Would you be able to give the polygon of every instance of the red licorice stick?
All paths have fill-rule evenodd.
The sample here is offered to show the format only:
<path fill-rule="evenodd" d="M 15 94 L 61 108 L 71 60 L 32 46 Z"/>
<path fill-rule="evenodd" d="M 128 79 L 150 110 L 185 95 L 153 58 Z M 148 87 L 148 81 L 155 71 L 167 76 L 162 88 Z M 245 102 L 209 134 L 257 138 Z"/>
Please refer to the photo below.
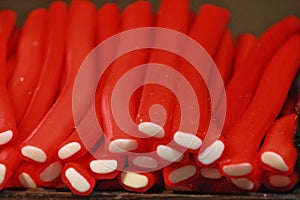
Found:
<path fill-rule="evenodd" d="M 20 37 L 22 29 L 23 28 L 17 27 L 15 27 L 13 31 L 14 32 L 12 32 L 7 45 L 7 57 L 9 57 L 16 52 Z"/>
<path fill-rule="evenodd" d="M 257 43 L 257 39 L 254 35 L 247 33 L 243 33 L 245 34 L 240 34 L 237 39 L 236 55 L 235 57 L 234 68 L 232 71 L 232 76 L 236 75 L 234 74 L 239 74 L 239 70 L 244 70 L 243 62 L 246 62 L 246 59 L 249 54 L 249 53 L 254 47 Z M 223 147 L 224 148 L 220 148 L 219 153 L 211 160 L 213 161 L 214 160 L 215 161 L 209 165 L 213 166 L 217 166 L 215 165 L 217 164 L 219 159 L 223 153 L 224 149 L 226 145 L 225 137 L 227 132 L 223 131 L 219 139 L 219 141 L 217 141 L 219 147 Z M 203 166 L 203 163 L 199 162 L 196 163 L 200 166 Z M 216 108 L 217 112 L 219 112 L 219 107 Z M 240 65 L 240 68 L 235 67 Z"/>
<path fill-rule="evenodd" d="M 173 159 L 171 155 L 161 155 L 168 152 L 166 151 L 160 151 L 159 145 L 167 145 L 172 138 L 173 131 L 171 133 L 172 120 L 175 106 L 174 105 L 178 103 L 172 89 L 159 84 L 145 84 L 143 88 L 137 115 L 136 120 L 139 131 L 150 137 L 141 140 L 145 144 L 140 152 L 150 152 L 157 151 L 157 154 L 163 159 L 167 158 L 173 161 L 178 160 L 177 155 Z M 156 27 L 165 28 L 187 34 L 190 23 L 189 20 L 190 15 L 189 4 L 188 0 L 179 0 L 175 1 L 169 0 L 164 0 L 160 2 L 159 10 L 157 16 Z M 177 56 L 168 52 L 157 49 L 152 49 L 149 61 L 150 64 L 146 71 L 145 82 L 151 82 L 151 80 L 157 80 L 157 78 L 161 73 L 158 68 L 153 68 L 150 63 L 159 63 L 171 67 L 176 70 L 176 67 L 178 70 Z M 165 121 L 161 113 L 154 111 L 150 113 L 151 107 L 156 104 L 163 107 L 165 111 Z M 169 84 L 175 86 L 176 82 L 175 78 L 170 75 L 166 74 L 160 77 Z M 157 164 L 161 162 L 159 158 L 156 155 L 150 159 Z M 182 42 L 178 41 L 176 45 L 180 48 L 184 45 Z M 154 43 L 157 42 L 154 38 Z"/>
<path fill-rule="evenodd" d="M 26 112 L 18 127 L 20 132 L 20 134 L 24 134 L 28 135 L 38 124 L 43 118 L 47 112 L 51 107 L 53 103 L 58 86 L 59 81 L 62 69 L 64 65 L 64 55 L 66 34 L 67 16 L 67 7 L 66 3 L 62 2 L 56 2 L 51 4 L 48 10 L 48 23 L 46 27 L 45 46 L 45 58 L 42 63 L 42 70 L 36 87 L 39 88 L 33 92 L 31 100 L 29 104 Z"/>
<path fill-rule="evenodd" d="M 12 107 L 11 102 L 9 98 L 6 85 L 7 61 L 6 62 L 7 56 L 7 49 L 8 41 L 10 37 L 14 27 L 16 19 L 16 13 L 10 10 L 4 10 L 0 12 L 0 28 L 1 26 L 0 35 L 0 92 L 0 115 L 1 119 L 0 128 L 0 145 L 3 145 L 14 139 L 17 133 L 16 122 L 15 123 L 14 111 Z"/>
<path fill-rule="evenodd" d="M 104 142 L 102 142 L 93 152 L 92 150 L 92 155 L 87 155 L 87 158 L 90 171 L 92 171 L 93 174 L 96 179 L 99 180 L 113 179 L 117 177 L 119 173 L 124 167 L 126 163 L 127 159 L 126 161 L 127 156 L 125 155 L 113 154 L 111 153 L 107 150 Z"/>
<path fill-rule="evenodd" d="M 96 182 L 96 180 L 88 169 L 86 169 L 86 166 L 82 165 L 81 161 L 86 162 L 82 160 L 77 160 L 79 161 L 75 161 L 68 163 L 63 167 L 62 174 L 61 178 L 65 185 L 75 194 L 83 196 L 88 196 L 93 190 L 95 186 Z"/>
<path fill-rule="evenodd" d="M 88 1 L 81 1 L 77 0 L 70 3 L 69 14 L 69 19 L 67 29 L 67 37 L 66 54 L 67 58 L 66 63 L 66 68 L 68 76 L 66 84 L 63 90 L 54 104 L 37 127 L 25 141 L 20 144 L 20 147 L 22 158 L 31 162 L 37 162 L 41 163 L 45 162 L 50 158 L 55 155 L 57 148 L 71 133 L 74 127 L 74 124 L 72 110 L 72 100 L 73 84 L 78 70 L 82 62 L 95 45 L 96 15 L 96 10 L 95 5 Z M 86 107 L 84 100 L 83 100 L 81 109 L 85 109 Z M 47 140 L 44 138 L 48 135 Z"/>
<path fill-rule="evenodd" d="M 248 55 L 249 55 L 252 50 L 257 44 L 257 39 L 253 34 L 249 33 L 242 33 L 237 36 L 236 56 L 235 59 L 234 65 L 233 76 L 235 73 L 239 73 L 239 70 L 245 70 L 243 63 L 245 63 L 247 60 Z"/>
<path fill-rule="evenodd" d="M 149 190 L 160 183 L 161 183 L 162 179 L 161 174 L 159 171 L 151 172 L 140 172 L 126 171 L 126 168 L 124 171 L 119 174 L 118 179 L 119 182 L 124 189 L 128 191 L 135 192 L 145 192 Z"/>
<path fill-rule="evenodd" d="M 19 123 L 23 117 L 26 111 L 36 87 L 41 71 L 42 67 L 41 66 L 44 58 L 45 42 L 45 35 L 47 20 L 47 11 L 41 8 L 32 11 L 27 18 L 23 27 L 17 51 L 17 65 L 8 83 L 8 93 L 10 97 L 11 101 L 13 107 L 15 112 L 16 122 Z"/>
<path fill-rule="evenodd" d="M 138 147 L 138 139 L 131 136 L 120 128 L 116 122 L 113 115 L 111 102 L 114 88 L 116 84 L 122 76 L 132 68 L 145 63 L 148 61 L 148 51 L 135 51 L 125 55 L 118 59 L 111 65 L 103 76 L 99 83 L 98 90 L 101 95 L 96 97 L 96 107 L 100 108 L 102 109 L 98 109 L 98 117 L 100 119 L 106 138 L 109 151 L 112 152 L 117 153 L 124 150 L 127 151 L 135 151 Z M 126 7 L 122 14 L 122 18 L 121 31 L 124 31 L 136 28 L 153 26 L 153 17 L 151 3 L 144 1 L 136 1 Z M 142 74 L 136 74 L 135 79 L 123 87 L 131 86 L 128 84 L 133 84 L 142 80 L 144 75 Z M 135 116 L 136 114 L 137 105 L 133 105 L 131 111 Z M 118 99 L 123 99 L 124 95 L 118 93 Z M 145 35 L 146 36 L 141 35 L 142 38 L 149 39 L 149 36 Z M 126 45 L 126 41 L 121 41 L 120 45 Z M 134 104 L 138 103 L 134 100 Z"/>
<path fill-rule="evenodd" d="M 225 175 L 233 177 L 238 176 L 243 176 L 248 174 L 255 169 L 254 165 L 260 144 L 267 130 L 276 117 L 278 115 L 286 97 L 293 80 L 299 68 L 300 52 L 300 35 L 294 35 L 279 48 L 266 67 L 259 83 L 255 96 L 245 112 L 235 125 L 230 131 L 227 136 L 227 143 L 228 147 L 225 151 L 222 160 L 219 165 L 220 169 Z"/>
<path fill-rule="evenodd" d="M 223 80 L 225 86 L 226 85 L 227 85 L 230 79 L 233 72 L 233 69 L 235 57 L 235 44 L 231 31 L 228 29 L 227 29 L 224 34 L 222 40 L 219 45 L 218 49 L 214 58 L 215 63 L 218 68 Z"/>
<path fill-rule="evenodd" d="M 176 101 L 175 96 L 170 92 L 166 92 L 166 87 L 157 84 L 153 89 L 153 83 L 144 85 L 136 120 L 138 124 L 139 131 L 151 137 L 159 138 L 158 140 L 166 140 L 166 138 L 170 138 L 170 132 L 172 121 L 172 116 L 174 112 L 174 104 Z M 159 7 L 156 25 L 158 27 L 166 28 L 181 32 L 185 34 L 188 32 L 190 12 L 188 0 L 162 0 Z M 156 49 L 152 49 L 149 61 L 149 63 L 158 63 L 173 67 L 176 62 L 176 55 L 168 53 L 164 51 Z M 150 116 L 149 111 L 152 105 L 159 104 L 163 106 L 167 115 L 164 123 L 162 120 L 160 114 Z M 153 69 L 150 65 L 146 72 L 145 81 L 147 82 L 158 76 L 159 71 Z M 177 84 L 175 79 L 171 77 L 165 77 L 171 85 Z M 178 41 L 178 48 L 181 48 L 182 44 Z M 152 141 L 156 139 L 151 138 Z"/>
<path fill-rule="evenodd" d="M 237 121 L 242 115 L 249 104 L 253 98 L 262 73 L 264 71 L 265 67 L 272 56 L 279 47 L 292 35 L 300 32 L 300 20 L 294 16 L 290 16 L 270 27 L 263 35 L 259 37 L 257 44 L 253 48 L 247 57 L 244 63 L 240 62 L 241 66 L 235 66 L 236 71 L 233 77 L 229 83 L 226 89 L 227 103 L 227 107 L 226 118 L 223 130 L 226 134 L 229 130 Z"/>
<path fill-rule="evenodd" d="M 257 159 L 263 169 L 270 172 L 277 173 L 281 172 L 282 174 L 286 174 L 288 175 L 293 173 L 295 164 L 298 156 L 297 150 L 294 144 L 294 136 L 296 127 L 297 119 L 297 114 L 291 114 L 280 118 L 274 122 L 266 134 L 266 137 L 262 146 L 258 154 Z"/>
<path fill-rule="evenodd" d="M 190 185 L 188 184 L 193 181 L 193 179 L 199 176 L 200 170 L 192 159 L 191 158 L 188 162 L 183 165 L 177 165 L 173 166 L 172 164 L 166 167 L 162 170 L 162 174 L 164 178 L 164 182 L 166 186 L 186 185 Z"/>
<path fill-rule="evenodd" d="M 221 41 L 230 17 L 229 13 L 226 9 L 209 4 L 206 4 L 201 7 L 189 33 L 190 37 L 198 42 L 208 53 L 212 57 L 214 57 L 218 46 Z M 198 152 L 199 149 L 206 134 L 208 128 L 210 116 L 209 110 L 210 110 L 209 96 L 206 84 L 201 76 L 198 71 L 184 63 L 180 63 L 181 65 L 181 72 L 189 81 L 195 92 L 199 104 L 200 116 L 200 122 L 197 133 L 196 132 L 197 137 L 193 136 L 188 130 L 179 130 L 175 133 L 174 138 L 175 142 L 180 145 L 187 148 L 192 152 Z M 197 141 L 197 145 L 190 146 L 191 141 Z M 206 74 L 209 74 L 210 66 L 207 66 L 207 70 Z M 174 112 L 179 112 L 178 107 Z M 186 129 L 189 129 L 189 125 L 186 125 Z M 180 142 L 182 141 L 188 141 L 186 142 Z"/>
<path fill-rule="evenodd" d="M 120 9 L 117 4 L 108 3 L 103 5 L 99 10 L 97 14 L 97 43 L 101 43 L 106 39 L 119 32 L 121 16 Z M 88 150 L 82 142 L 82 138 L 78 134 L 77 130 L 74 130 L 72 134 L 65 140 L 63 142 L 58 149 L 58 157 L 65 162 L 79 158 L 86 154 Z M 94 137 L 95 132 L 89 129 L 84 139 L 85 143 L 91 144 L 90 147 L 97 141 Z M 90 109 L 85 115 L 80 123 L 85 123 L 88 118 Z M 96 91 L 96 96 L 101 95 L 99 91 Z"/>
<path fill-rule="evenodd" d="M 14 174 L 13 178 L 23 187 L 28 188 L 36 188 L 41 187 L 36 180 L 36 166 L 31 163 L 26 162 L 22 162 L 22 164 L 20 164 L 18 168 Z"/>
<path fill-rule="evenodd" d="M 299 180 L 299 175 L 297 171 L 294 171 L 291 175 L 287 175 L 272 173 L 267 173 L 265 176 L 264 184 L 266 188 L 267 188 L 272 191 L 277 192 L 289 192 L 293 190 L 296 186 Z"/>

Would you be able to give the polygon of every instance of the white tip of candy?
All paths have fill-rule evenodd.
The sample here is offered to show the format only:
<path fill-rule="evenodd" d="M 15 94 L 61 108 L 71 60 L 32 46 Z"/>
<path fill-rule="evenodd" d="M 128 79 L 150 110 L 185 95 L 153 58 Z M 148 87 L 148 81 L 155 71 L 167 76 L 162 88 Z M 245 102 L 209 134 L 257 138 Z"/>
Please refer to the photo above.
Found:
<path fill-rule="evenodd" d="M 148 177 L 143 175 L 132 172 L 122 172 L 121 176 L 121 180 L 123 184 L 129 187 L 138 189 L 139 188 L 143 188 L 147 186 L 149 182 Z"/>
<path fill-rule="evenodd" d="M 118 164 L 116 160 L 94 160 L 90 162 L 90 168 L 94 173 L 101 174 L 107 174 L 112 172 L 116 170 Z"/>
<path fill-rule="evenodd" d="M 58 157 L 63 160 L 64 159 L 65 159 L 69 158 L 75 154 L 81 149 L 81 145 L 77 142 L 72 142 L 70 143 L 65 145 L 59 149 L 58 153 Z"/>
<path fill-rule="evenodd" d="M 161 145 L 160 144 L 157 148 L 157 153 L 159 156 L 160 157 L 165 160 L 171 162 L 177 162 L 181 161 L 183 157 L 182 153 L 175 150 L 167 146 Z"/>
<path fill-rule="evenodd" d="M 82 193 L 87 192 L 90 188 L 91 187 L 88 181 L 78 172 L 73 168 L 70 168 L 65 171 L 65 176 L 68 180 L 74 189 Z"/>
<path fill-rule="evenodd" d="M 110 142 L 109 147 L 109 151 L 112 153 L 120 153 L 125 152 L 132 151 L 138 148 L 138 144 L 136 140 L 132 139 L 118 139 Z"/>
<path fill-rule="evenodd" d="M 202 143 L 202 140 L 195 135 L 178 131 L 174 135 L 174 141 L 179 145 L 186 148 L 193 150 L 195 150 L 199 149 Z"/>
<path fill-rule="evenodd" d="M 169 181 L 173 183 L 177 183 L 188 179 L 196 174 L 196 167 L 194 166 L 189 165 L 177 169 L 171 172 L 168 177 Z"/>
<path fill-rule="evenodd" d="M 23 156 L 28 158 L 34 161 L 41 163 L 45 162 L 47 157 L 44 151 L 39 148 L 32 146 L 26 146 L 21 149 L 21 152 Z"/>
<path fill-rule="evenodd" d="M 226 175 L 234 177 L 245 176 L 249 174 L 252 170 L 252 165 L 248 163 L 243 163 L 239 164 L 235 164 L 227 165 L 223 167 L 223 171 Z"/>
<path fill-rule="evenodd" d="M 0 164 L 0 184 L 2 184 L 5 178 L 6 174 L 6 166 L 2 164 Z"/>
<path fill-rule="evenodd" d="M 161 128 L 161 126 L 151 122 L 143 122 L 138 125 L 138 130 L 143 133 L 151 137 L 162 138 L 165 136 L 165 132 L 163 128 L 162 126 Z"/>
<path fill-rule="evenodd" d="M 223 142 L 219 140 L 216 141 L 205 149 L 202 153 L 198 155 L 198 161 L 203 164 L 206 165 L 212 164 L 214 162 L 220 158 L 223 153 L 225 146 Z"/>
<path fill-rule="evenodd" d="M 60 176 L 62 169 L 63 166 L 62 165 L 60 162 L 56 162 L 52 163 L 47 167 L 40 173 L 40 179 L 44 182 L 50 182 L 54 180 L 58 177 Z"/>
<path fill-rule="evenodd" d="M 18 178 L 19 180 L 19 181 L 23 187 L 30 188 L 37 188 L 36 184 L 35 183 L 31 177 L 30 176 L 30 175 L 24 172 L 20 174 Z"/>
<path fill-rule="evenodd" d="M 270 175 L 269 178 L 269 182 L 271 186 L 280 188 L 289 186 L 289 185 L 291 182 L 290 178 L 286 176 L 282 175 Z"/>
<path fill-rule="evenodd" d="M 203 177 L 209 179 L 220 179 L 222 176 L 217 168 L 202 168 L 200 172 Z"/>
<path fill-rule="evenodd" d="M 289 168 L 286 164 L 282 157 L 278 154 L 274 152 L 265 152 L 261 154 L 261 161 L 265 164 L 273 168 L 283 172 L 287 172 L 289 169 Z"/>
<path fill-rule="evenodd" d="M 254 183 L 248 179 L 246 178 L 240 178 L 234 179 L 236 178 L 231 178 L 231 182 L 237 187 L 244 190 L 252 190 L 254 187 Z"/>
<path fill-rule="evenodd" d="M 138 167 L 150 169 L 154 169 L 157 168 L 158 164 L 157 160 L 148 156 L 136 156 L 138 157 L 134 157 L 132 162 L 133 162 L 134 165 Z"/>
<path fill-rule="evenodd" d="M 10 130 L 6 130 L 8 131 L 5 131 L 1 133 L 0 134 L 0 145 L 6 144 L 7 143 L 11 140 L 13 136 L 13 132 Z"/>

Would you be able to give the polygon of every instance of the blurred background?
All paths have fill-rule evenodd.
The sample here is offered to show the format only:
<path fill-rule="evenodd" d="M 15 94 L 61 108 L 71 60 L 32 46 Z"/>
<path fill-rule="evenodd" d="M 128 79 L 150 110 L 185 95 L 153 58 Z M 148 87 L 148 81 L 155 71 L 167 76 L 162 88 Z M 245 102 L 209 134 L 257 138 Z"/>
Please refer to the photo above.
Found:
<path fill-rule="evenodd" d="M 190 0 L 191 11 L 197 12 L 200 6 L 205 3 L 212 3 L 226 8 L 230 11 L 231 15 L 231 21 L 229 26 L 235 36 L 239 33 L 246 32 L 254 33 L 255 35 L 259 35 L 264 30 L 271 25 L 281 19 L 289 15 L 295 15 L 300 17 L 300 0 Z M 24 19 L 32 9 L 39 7 L 46 7 L 54 0 L 28 0 L 24 1 L 20 0 L 0 0 L 0 9 L 8 9 L 6 8 L 14 9 L 18 14 L 18 24 L 21 25 Z M 127 5 L 136 0 L 92 0 L 98 7 L 107 2 L 113 2 L 119 4 L 123 8 Z M 155 11 L 157 10 L 160 0 L 149 0 L 152 4 Z M 66 0 L 66 2 L 70 2 L 70 0 Z"/>

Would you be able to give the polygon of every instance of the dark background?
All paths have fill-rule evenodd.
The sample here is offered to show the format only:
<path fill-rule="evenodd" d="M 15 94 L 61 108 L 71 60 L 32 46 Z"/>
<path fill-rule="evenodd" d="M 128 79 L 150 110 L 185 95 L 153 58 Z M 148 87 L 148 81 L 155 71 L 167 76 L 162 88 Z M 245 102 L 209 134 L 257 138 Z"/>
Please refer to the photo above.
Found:
<path fill-rule="evenodd" d="M 190 4 L 191 8 L 196 13 L 199 7 L 204 3 L 212 3 L 226 8 L 230 10 L 231 14 L 231 21 L 229 26 L 235 35 L 242 32 L 250 32 L 258 35 L 269 26 L 286 16 L 293 14 L 300 17 L 300 0 L 190 0 Z M 39 7 L 46 7 L 53 1 L 51 0 L 0 0 L 0 9 L 8 8 L 16 10 L 18 14 L 18 24 L 22 24 L 23 21 L 27 14 L 33 9 Z M 136 0 L 93 0 L 97 5 L 98 7 L 104 3 L 109 2 L 114 2 L 119 4 L 122 8 L 131 2 Z M 149 0 L 153 5 L 154 10 L 157 10 L 158 5 L 161 0 Z M 66 1 L 70 3 L 70 0 Z"/>

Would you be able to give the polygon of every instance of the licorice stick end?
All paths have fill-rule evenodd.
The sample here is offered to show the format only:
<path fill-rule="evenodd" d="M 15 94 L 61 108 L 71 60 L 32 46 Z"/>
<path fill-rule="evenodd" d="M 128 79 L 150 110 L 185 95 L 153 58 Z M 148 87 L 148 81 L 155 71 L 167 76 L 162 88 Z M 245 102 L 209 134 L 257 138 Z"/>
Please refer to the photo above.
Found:
<path fill-rule="evenodd" d="M 206 148 L 205 149 L 205 150 L 201 152 L 201 148 L 197 158 L 197 162 L 198 162 L 202 165 L 206 166 L 211 165 L 221 158 L 222 155 L 225 149 L 225 145 L 223 141 L 219 140 L 217 140 Z"/>
<path fill-rule="evenodd" d="M 59 149 L 57 154 L 58 154 L 59 159 L 64 160 L 65 160 L 71 157 L 81 150 L 82 148 L 81 144 L 80 144 L 77 142 L 72 142 L 70 143 L 69 143 L 63 146 Z"/>
<path fill-rule="evenodd" d="M 164 128 L 157 124 L 150 122 L 141 122 L 138 126 L 138 130 L 143 133 L 151 137 L 159 138 L 163 138 L 165 135 L 165 133 Z"/>
<path fill-rule="evenodd" d="M 242 177 L 247 175 L 251 173 L 253 169 L 252 164 L 248 163 L 240 163 L 236 164 L 230 164 L 220 165 L 220 170 L 225 176 L 237 178 L 235 177 Z"/>
<path fill-rule="evenodd" d="M 133 151 L 137 149 L 139 145 L 137 141 L 138 140 L 132 139 L 116 139 L 109 142 L 108 147 L 109 152 L 114 153 L 120 153 Z"/>
<path fill-rule="evenodd" d="M 288 166 L 282 157 L 282 156 L 274 152 L 269 151 L 265 151 L 267 152 L 263 152 L 260 156 L 260 159 L 262 163 L 270 167 L 280 171 L 282 172 L 286 172 L 289 171 L 289 167 Z"/>
<path fill-rule="evenodd" d="M 223 177 L 221 173 L 220 173 L 218 168 L 202 168 L 200 171 L 201 176 L 207 179 L 215 180 L 219 179 Z"/>
<path fill-rule="evenodd" d="M 26 172 L 22 172 L 17 178 L 18 178 L 18 180 L 23 187 L 28 188 L 37 188 L 37 185 L 33 178 L 27 173 Z"/>
<path fill-rule="evenodd" d="M 163 145 L 159 145 L 156 150 L 159 157 L 167 161 L 172 162 L 179 162 L 184 158 L 183 153 L 180 152 L 168 146 Z"/>
<path fill-rule="evenodd" d="M 8 130 L 6 131 L 5 131 L 1 133 L 0 134 L 0 145 L 2 145 L 6 144 L 12 140 L 14 134 L 13 131 L 9 130 Z"/>
<path fill-rule="evenodd" d="M 250 191 L 254 189 L 254 183 L 249 179 L 245 177 L 241 178 L 232 178 L 230 179 L 232 184 L 236 186 L 238 188 L 244 190 Z"/>
<path fill-rule="evenodd" d="M 139 156 L 137 156 L 130 158 L 129 157 L 129 162 L 132 162 L 132 165 L 139 168 L 146 169 L 156 169 L 159 165 L 159 161 L 155 158 L 149 156 L 143 155 Z"/>
<path fill-rule="evenodd" d="M 47 158 L 47 156 L 45 152 L 41 149 L 37 147 L 28 145 L 30 146 L 25 146 L 21 148 L 21 153 L 23 157 L 27 160 L 32 160 L 39 163 L 43 163 L 46 162 Z"/>
<path fill-rule="evenodd" d="M 176 143 L 177 144 L 185 148 L 187 148 L 191 150 L 197 150 L 201 147 L 202 143 L 202 140 L 198 137 L 197 136 L 192 134 L 179 131 L 177 131 L 174 135 L 174 137 L 173 138 Z"/>
<path fill-rule="evenodd" d="M 61 162 L 54 162 L 49 165 L 39 174 L 39 178 L 42 183 L 43 186 L 48 185 L 52 183 L 54 181 L 61 175 L 62 169 L 63 167 Z"/>
<path fill-rule="evenodd" d="M 111 159 L 112 160 L 107 159 L 105 160 L 92 160 L 89 165 L 91 171 L 97 174 L 108 174 L 113 172 L 117 170 L 118 164 L 119 163 L 115 160 Z"/>

